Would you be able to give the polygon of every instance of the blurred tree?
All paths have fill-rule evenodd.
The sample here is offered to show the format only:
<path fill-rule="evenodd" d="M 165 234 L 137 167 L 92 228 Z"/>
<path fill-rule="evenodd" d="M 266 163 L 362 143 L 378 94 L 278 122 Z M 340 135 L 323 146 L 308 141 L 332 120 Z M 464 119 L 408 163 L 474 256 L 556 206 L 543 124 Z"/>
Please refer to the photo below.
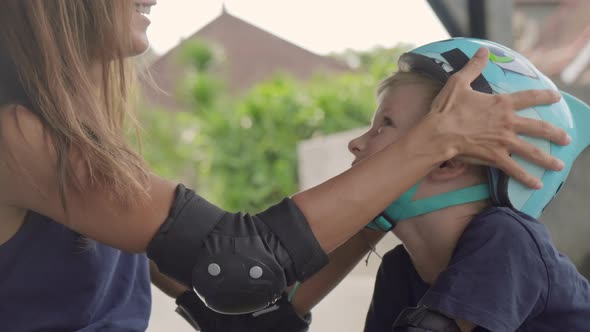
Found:
<path fill-rule="evenodd" d="M 186 73 L 186 78 L 179 85 L 178 97 L 189 102 L 193 110 L 192 112 L 171 112 L 167 110 L 142 105 L 139 120 L 142 127 L 141 143 L 142 154 L 155 172 L 162 176 L 182 182 L 193 187 L 202 187 L 202 184 L 198 181 L 199 167 L 207 157 L 204 153 L 202 136 L 199 131 L 200 123 L 209 121 L 197 116 L 197 113 L 206 115 L 215 112 L 215 108 L 220 108 L 219 104 L 223 101 L 224 89 L 222 82 L 211 73 L 216 68 L 221 65 L 222 54 L 215 52 L 205 43 L 201 41 L 192 41 L 185 45 L 178 60 L 190 65 L 192 72 Z M 137 146 L 137 141 L 133 139 Z"/>
<path fill-rule="evenodd" d="M 307 83 L 297 82 L 285 76 L 277 76 L 266 82 L 259 84 L 237 101 L 232 107 L 205 114 L 198 114 L 203 124 L 201 131 L 208 157 L 206 167 L 201 168 L 202 178 L 208 180 L 212 196 L 226 208 L 234 210 L 240 209 L 254 212 L 298 190 L 296 145 L 302 140 L 321 134 L 327 134 L 368 125 L 373 109 L 373 89 L 374 81 L 366 75 L 349 74 L 337 77 L 318 77 Z"/>
<path fill-rule="evenodd" d="M 215 79 L 214 68 L 221 65 L 204 44 L 192 44 L 186 47 L 185 57 L 197 71 L 185 86 L 194 106 L 193 112 L 183 113 L 165 113 L 151 110 L 142 112 L 141 120 L 147 134 L 144 138 L 144 155 L 157 173 L 167 177 L 184 181 L 199 188 L 199 192 L 226 209 L 256 212 L 297 191 L 298 187 L 296 147 L 299 142 L 317 135 L 328 134 L 369 125 L 374 108 L 374 90 L 378 81 L 396 69 L 395 60 L 406 48 L 376 49 L 370 52 L 348 52 L 337 56 L 341 58 L 357 57 L 360 66 L 350 73 L 336 76 L 319 75 L 306 82 L 299 82 L 285 75 L 279 74 L 255 86 L 241 96 L 226 96 L 222 83 Z"/>
<path fill-rule="evenodd" d="M 354 68 L 360 72 L 371 74 L 376 79 L 380 79 L 385 77 L 398 67 L 395 66 L 400 55 L 414 47 L 410 44 L 401 44 L 393 48 L 375 47 L 373 49 L 366 51 L 358 51 L 349 49 L 343 52 L 332 54 L 333 57 L 343 60 L 352 68 Z"/>
<path fill-rule="evenodd" d="M 153 109 L 143 109 L 139 117 L 142 126 L 141 145 L 142 154 L 155 173 L 166 178 L 182 182 L 194 187 L 198 184 L 196 168 L 205 157 L 201 150 L 200 137 L 198 133 L 198 122 L 194 115 L 180 112 L 176 113 Z"/>

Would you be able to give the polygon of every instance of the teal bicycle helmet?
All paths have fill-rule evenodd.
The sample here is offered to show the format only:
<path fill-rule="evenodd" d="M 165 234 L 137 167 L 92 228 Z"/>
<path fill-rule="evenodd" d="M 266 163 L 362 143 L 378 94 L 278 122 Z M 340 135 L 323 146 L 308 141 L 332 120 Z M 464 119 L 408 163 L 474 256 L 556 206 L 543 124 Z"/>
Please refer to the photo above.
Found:
<path fill-rule="evenodd" d="M 472 84 L 473 89 L 484 93 L 495 94 L 511 93 L 531 89 L 551 89 L 560 92 L 563 98 L 555 104 L 538 106 L 518 111 L 519 116 L 547 121 L 567 131 L 573 140 L 568 146 L 560 146 L 543 139 L 521 136 L 519 137 L 564 162 L 565 168 L 561 171 L 549 171 L 516 155 L 511 157 L 531 174 L 541 179 L 544 188 L 538 190 L 530 189 L 497 168 L 488 167 L 489 184 L 471 187 L 419 200 L 411 199 L 418 185 L 414 186 L 388 208 L 368 226 L 373 229 L 390 230 L 395 223 L 408 218 L 458 204 L 489 198 L 498 206 L 507 206 L 537 218 L 557 194 L 566 180 L 574 161 L 590 143 L 590 107 L 582 101 L 563 91 L 559 91 L 555 84 L 522 55 L 502 45 L 489 41 L 471 38 L 454 38 L 427 44 L 404 54 L 398 60 L 399 71 L 422 73 L 444 83 L 455 73 L 463 67 L 480 47 L 489 49 L 489 61 L 482 73 Z"/>

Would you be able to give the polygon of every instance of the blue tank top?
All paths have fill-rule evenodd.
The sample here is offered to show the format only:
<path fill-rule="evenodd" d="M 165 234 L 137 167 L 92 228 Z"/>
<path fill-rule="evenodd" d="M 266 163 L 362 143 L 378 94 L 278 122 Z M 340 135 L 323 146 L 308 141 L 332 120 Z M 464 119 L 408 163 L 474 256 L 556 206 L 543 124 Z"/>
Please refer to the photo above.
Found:
<path fill-rule="evenodd" d="M 146 331 L 151 307 L 151 298 L 148 260 L 145 255 L 131 254 L 85 239 L 78 234 L 43 216 L 30 212 L 20 230 L 7 242 L 0 246 L 0 330 L 14 332 L 41 331 L 81 331 L 85 332 Z"/>

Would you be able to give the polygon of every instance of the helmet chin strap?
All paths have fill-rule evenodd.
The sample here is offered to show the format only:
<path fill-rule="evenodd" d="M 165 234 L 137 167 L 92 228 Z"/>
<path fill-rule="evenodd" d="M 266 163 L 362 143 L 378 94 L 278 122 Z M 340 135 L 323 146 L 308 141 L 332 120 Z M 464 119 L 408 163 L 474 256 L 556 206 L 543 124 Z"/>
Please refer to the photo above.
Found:
<path fill-rule="evenodd" d="M 419 182 L 407 191 L 397 200 L 392 203 L 376 218 L 367 227 L 376 230 L 389 231 L 399 222 L 410 218 L 422 215 L 449 207 L 479 201 L 490 198 L 490 193 L 488 184 L 484 184 L 476 185 L 432 196 L 422 199 L 412 200 L 421 182 Z"/>

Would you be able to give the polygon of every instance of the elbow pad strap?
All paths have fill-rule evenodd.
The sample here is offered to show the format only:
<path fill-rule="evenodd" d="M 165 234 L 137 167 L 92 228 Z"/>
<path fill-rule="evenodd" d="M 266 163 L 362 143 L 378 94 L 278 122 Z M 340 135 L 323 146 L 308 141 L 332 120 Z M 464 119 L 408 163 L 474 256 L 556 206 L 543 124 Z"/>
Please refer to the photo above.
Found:
<path fill-rule="evenodd" d="M 192 271 L 199 255 L 203 242 L 221 219 L 227 212 L 208 202 L 193 191 L 180 184 L 176 189 L 175 199 L 169 215 L 166 220 L 161 226 L 158 232 L 149 244 L 147 251 L 148 257 L 153 260 L 161 271 L 187 287 L 192 288 Z"/>
<path fill-rule="evenodd" d="M 299 208 L 295 205 L 291 199 L 286 198 L 280 203 L 271 207 L 257 215 L 271 230 L 285 248 L 292 260 L 296 281 L 303 282 L 313 275 L 329 263 L 328 257 L 321 247 L 314 235 L 305 217 Z M 288 280 L 290 286 L 295 280 Z"/>

